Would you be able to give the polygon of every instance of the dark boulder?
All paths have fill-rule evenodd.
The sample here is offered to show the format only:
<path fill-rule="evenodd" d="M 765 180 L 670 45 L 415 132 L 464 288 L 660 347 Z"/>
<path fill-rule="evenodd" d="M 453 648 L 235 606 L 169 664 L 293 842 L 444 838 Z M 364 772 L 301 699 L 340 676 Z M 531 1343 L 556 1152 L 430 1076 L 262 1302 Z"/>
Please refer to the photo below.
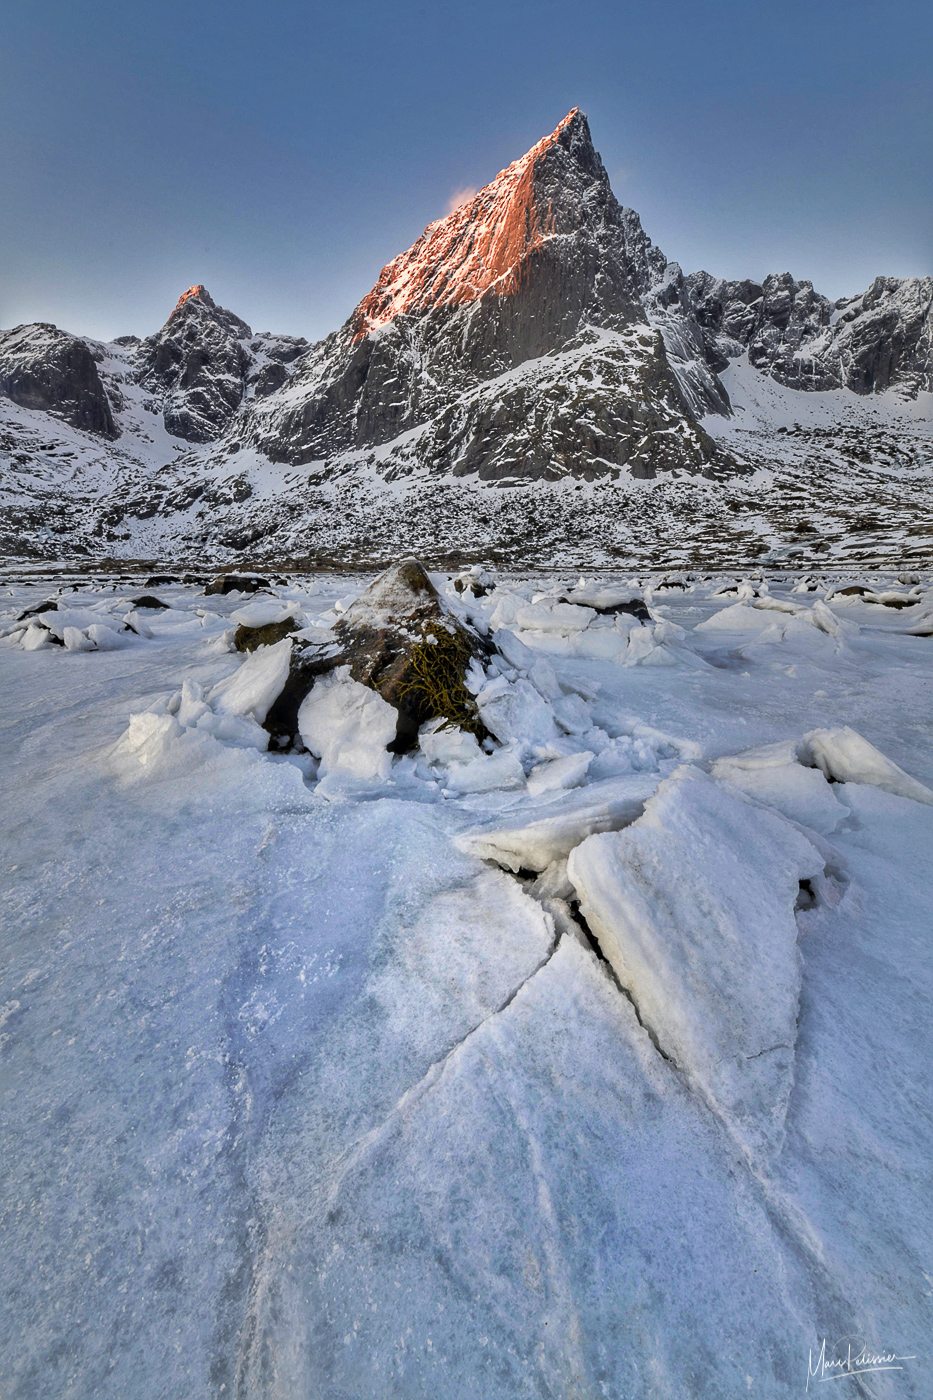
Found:
<path fill-rule="evenodd" d="M 400 752 L 415 746 L 420 725 L 431 718 L 442 718 L 482 738 L 487 736 L 472 695 L 464 682 L 472 661 L 483 662 L 488 656 L 488 644 L 449 611 L 419 561 L 409 557 L 386 570 L 355 600 L 334 628 L 342 653 L 341 662 L 348 664 L 353 678 L 375 690 L 399 711 L 398 731 L 394 747 Z"/>
<path fill-rule="evenodd" d="M 153 595 L 145 594 L 131 600 L 132 606 L 137 609 L 160 610 L 168 609 L 169 605 Z"/>
<path fill-rule="evenodd" d="M 281 620 L 258 626 L 243 624 L 238 626 L 234 635 L 234 648 L 240 652 L 252 652 L 263 645 L 274 645 L 296 631 L 297 624 L 292 616 Z"/>
<path fill-rule="evenodd" d="M 268 712 L 264 726 L 277 742 L 294 742 L 299 707 L 318 677 L 345 665 L 354 679 L 377 692 L 398 711 L 397 735 L 391 748 L 398 753 L 415 747 L 420 726 L 429 719 L 442 718 L 482 738 L 488 737 L 466 682 L 466 673 L 473 661 L 481 663 L 488 658 L 488 644 L 449 611 L 419 561 L 408 558 L 384 571 L 351 605 L 336 624 L 332 645 L 293 645 L 289 675 L 284 688 Z M 289 619 L 266 628 L 237 629 L 241 632 L 270 634 L 254 645 L 282 640 L 296 625 Z M 241 649 L 252 649 L 245 634 Z"/>
<path fill-rule="evenodd" d="M 235 591 L 247 593 L 253 593 L 270 587 L 270 580 L 256 575 L 226 573 L 219 575 L 206 585 L 204 594 L 213 595 L 225 595 Z"/>
<path fill-rule="evenodd" d="M 17 617 L 16 622 L 24 621 L 32 617 L 38 616 L 44 613 L 57 610 L 58 606 L 57 600 L 50 599 L 26 609 Z"/>
<path fill-rule="evenodd" d="M 641 623 L 646 623 L 652 621 L 650 612 L 643 600 L 635 599 L 629 601 L 619 602 L 609 606 L 595 607 L 598 614 L 609 616 L 620 614 L 627 614 L 632 616 Z"/>

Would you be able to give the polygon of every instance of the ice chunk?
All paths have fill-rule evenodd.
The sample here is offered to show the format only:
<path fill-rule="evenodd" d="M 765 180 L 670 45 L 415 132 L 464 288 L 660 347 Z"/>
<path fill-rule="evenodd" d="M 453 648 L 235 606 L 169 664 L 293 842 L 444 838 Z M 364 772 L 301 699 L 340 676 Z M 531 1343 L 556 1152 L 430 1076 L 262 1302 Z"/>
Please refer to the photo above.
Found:
<path fill-rule="evenodd" d="M 33 621 L 26 630 L 20 642 L 22 649 L 29 651 L 40 649 L 51 645 L 49 628 Z"/>
<path fill-rule="evenodd" d="M 810 841 L 779 815 L 751 804 L 696 768 L 684 766 L 662 784 L 640 820 L 623 831 L 591 837 L 571 853 L 567 868 L 585 916 L 603 952 L 661 1050 L 678 1065 L 749 1148 L 770 1148 L 779 1144 L 792 1080 L 800 976 L 794 908 L 801 880 L 819 875 L 824 861 Z"/>
<path fill-rule="evenodd" d="M 802 766 L 798 760 L 798 743 L 792 739 L 717 760 L 712 767 L 713 776 L 727 782 L 747 795 L 773 807 L 784 815 L 822 834 L 828 834 L 835 830 L 848 810 L 839 802 L 824 775 L 815 768 Z"/>
<path fill-rule="evenodd" d="M 120 649 L 130 644 L 132 637 L 131 633 L 107 624 L 96 623 L 89 626 L 87 630 L 87 637 L 97 649 L 104 651 Z"/>
<path fill-rule="evenodd" d="M 467 763 L 481 756 L 481 750 L 475 735 L 449 723 L 442 718 L 435 718 L 422 725 L 419 735 L 419 744 L 422 752 L 431 764 L 442 766 L 455 763 Z"/>
<path fill-rule="evenodd" d="M 140 615 L 139 611 L 134 609 L 127 614 L 125 620 L 126 625 L 139 636 L 145 639 L 152 639 L 153 633 L 147 621 Z"/>
<path fill-rule="evenodd" d="M 933 790 L 911 776 L 885 756 L 856 731 L 847 726 L 833 729 L 817 729 L 806 734 L 802 742 L 802 755 L 829 778 L 842 783 L 848 782 L 863 783 L 922 803 L 933 804 Z"/>
<path fill-rule="evenodd" d="M 805 615 L 806 619 L 815 627 L 832 637 L 841 637 L 845 635 L 855 635 L 859 630 L 857 624 L 850 622 L 841 622 L 823 600 L 816 600 Z"/>
<path fill-rule="evenodd" d="M 535 653 L 523 642 L 519 639 L 515 632 L 507 628 L 500 628 L 494 635 L 493 639 L 496 647 L 510 666 L 522 671 L 528 671 L 535 661 Z"/>
<path fill-rule="evenodd" d="M 375 691 L 354 680 L 347 666 L 342 666 L 317 680 L 298 711 L 298 726 L 301 737 L 310 752 L 321 759 L 321 774 L 338 773 L 365 780 L 385 780 L 390 774 L 392 758 L 386 747 L 396 736 L 398 715 L 396 710 Z"/>
<path fill-rule="evenodd" d="M 530 682 L 522 677 L 512 683 L 503 677 L 498 677 L 486 684 L 476 697 L 480 716 L 488 731 L 503 744 L 514 740 L 532 746 L 549 743 L 559 736 L 551 707 Z"/>
<path fill-rule="evenodd" d="M 639 665 L 671 665 L 676 663 L 678 655 L 669 649 L 667 643 L 680 641 L 683 637 L 683 630 L 673 624 L 662 622 L 651 625 L 637 625 L 630 631 L 624 656 L 624 664 L 628 666 Z"/>
<path fill-rule="evenodd" d="M 132 767 L 140 766 L 161 778 L 179 778 L 217 756 L 224 760 L 224 749 L 214 743 L 208 734 L 181 725 L 175 716 L 167 713 L 144 712 L 131 715 L 127 729 L 115 748 L 117 759 L 128 757 L 133 760 Z"/>
<path fill-rule="evenodd" d="M 209 697 L 212 708 L 218 712 L 236 715 L 250 715 L 261 724 L 285 684 L 289 671 L 292 647 L 292 641 L 287 638 L 275 644 L 259 648 L 250 654 L 231 675 L 215 685 Z"/>
<path fill-rule="evenodd" d="M 447 776 L 447 785 L 451 790 L 464 793 L 493 791 L 505 788 L 524 787 L 525 779 L 523 767 L 515 754 L 504 750 L 491 755 L 482 754 L 469 762 L 452 765 Z"/>
<path fill-rule="evenodd" d="M 79 628 L 70 626 L 63 627 L 62 640 L 66 649 L 72 651 L 92 651 L 96 649 L 94 641 L 83 631 Z"/>
<path fill-rule="evenodd" d="M 635 820 L 643 811 L 645 803 L 660 782 L 657 774 L 638 773 L 625 775 L 595 783 L 558 801 L 513 812 L 510 822 L 486 826 L 462 834 L 456 839 L 460 848 L 516 872 L 523 869 L 542 871 L 554 861 L 565 856 L 590 834 L 615 830 Z"/>
<path fill-rule="evenodd" d="M 283 621 L 294 616 L 298 610 L 297 605 L 278 598 L 268 597 L 256 599 L 231 613 L 231 621 L 249 627 L 262 627 Z"/>
<path fill-rule="evenodd" d="M 540 763 L 531 772 L 528 777 L 528 791 L 534 795 L 576 787 L 582 782 L 594 757 L 592 751 L 584 751 Z"/>
<path fill-rule="evenodd" d="M 553 714 L 558 724 L 566 733 L 577 735 L 585 733 L 593 726 L 592 716 L 586 702 L 577 694 L 558 695 L 552 702 Z"/>
<path fill-rule="evenodd" d="M 42 614 L 42 622 L 54 636 L 63 642 L 66 629 L 84 633 L 89 626 L 102 621 L 101 613 L 90 610 L 60 607 Z"/>
<path fill-rule="evenodd" d="M 631 633 L 642 630 L 641 625 L 631 618 L 619 616 L 610 621 L 605 619 L 581 632 L 564 639 L 562 648 L 567 654 L 595 660 L 620 661 L 626 657 Z"/>
<path fill-rule="evenodd" d="M 774 625 L 774 617 L 770 610 L 753 608 L 749 603 L 742 601 L 721 609 L 695 627 L 696 632 L 716 631 L 761 632 Z"/>
<path fill-rule="evenodd" d="M 594 609 L 569 603 L 541 601 L 535 604 L 526 605 L 518 609 L 514 619 L 516 627 L 521 631 L 537 631 L 552 632 L 565 635 L 584 630 L 597 615 Z"/>
<path fill-rule="evenodd" d="M 550 701 L 558 699 L 562 693 L 561 687 L 554 667 L 551 662 L 544 657 L 539 656 L 534 658 L 527 672 L 529 680 L 542 697 Z"/>

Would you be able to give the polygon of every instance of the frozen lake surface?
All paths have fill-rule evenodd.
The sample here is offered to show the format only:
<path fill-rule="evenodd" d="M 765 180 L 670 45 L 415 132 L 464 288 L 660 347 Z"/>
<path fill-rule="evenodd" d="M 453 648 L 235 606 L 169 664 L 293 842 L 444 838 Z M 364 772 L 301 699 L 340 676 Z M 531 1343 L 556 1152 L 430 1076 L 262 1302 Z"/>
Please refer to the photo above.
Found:
<path fill-rule="evenodd" d="M 473 684 L 495 750 L 441 729 L 402 757 L 385 754 L 384 714 L 346 685 L 303 720 L 312 753 L 267 753 L 260 724 L 277 682 L 271 647 L 243 659 L 229 646 L 234 617 L 257 599 L 205 596 L 200 587 L 6 575 L 0 584 L 0 704 L 4 903 L 0 1037 L 3 1142 L 2 1395 L 75 1400 L 559 1397 L 790 1397 L 806 1393 L 809 1359 L 849 1338 L 909 1360 L 847 1380 L 846 1395 L 917 1398 L 929 1393 L 931 938 L 933 917 L 933 592 L 926 581 L 870 578 L 868 594 L 834 591 L 852 580 L 799 581 L 502 579 L 480 598 L 434 575 L 446 601 L 495 643 L 498 659 Z M 251 619 L 293 615 L 323 636 L 365 580 L 323 576 L 273 587 Z M 649 621 L 612 609 L 629 594 L 648 605 Z M 140 592 L 159 594 L 164 610 L 133 609 Z M 14 621 L 51 596 L 58 608 Z"/>

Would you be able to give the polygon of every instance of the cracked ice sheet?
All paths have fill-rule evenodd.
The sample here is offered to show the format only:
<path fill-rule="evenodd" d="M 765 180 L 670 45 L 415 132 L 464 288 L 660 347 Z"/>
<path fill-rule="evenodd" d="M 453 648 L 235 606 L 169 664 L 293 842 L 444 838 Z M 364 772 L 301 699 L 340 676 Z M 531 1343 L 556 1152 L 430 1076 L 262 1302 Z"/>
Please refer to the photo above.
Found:
<path fill-rule="evenodd" d="M 626 1098 L 626 1119 L 615 1102 L 631 1068 L 606 1028 L 619 995 L 602 1007 L 589 981 L 574 982 L 580 1007 L 572 1023 L 537 993 L 568 967 L 558 958 L 452 1058 L 465 1090 L 447 1109 L 416 1192 L 405 1174 L 415 1157 L 390 1154 L 396 1104 L 448 1047 L 424 1044 L 406 1063 L 404 1034 L 389 1083 L 361 1049 L 344 1073 L 338 1028 L 358 1009 L 399 999 L 374 971 L 403 966 L 389 930 L 408 927 L 444 892 L 452 852 L 440 836 L 412 863 L 402 836 L 384 848 L 378 808 L 397 826 L 398 803 L 308 815 L 308 792 L 289 765 L 224 749 L 210 771 L 114 791 L 97 755 L 123 732 L 129 712 L 166 696 L 187 676 L 212 685 L 235 663 L 204 648 L 226 619 L 174 627 L 159 613 L 153 642 L 112 654 L 0 653 L 0 728 L 4 752 L 5 853 L 12 871 L 4 1015 L 5 1163 L 3 1381 L 14 1400 L 63 1395 L 75 1400 L 179 1400 L 234 1393 L 240 1360 L 242 1400 L 294 1395 L 287 1378 L 318 1375 L 345 1336 L 371 1342 L 411 1325 L 406 1294 L 373 1295 L 400 1243 L 407 1191 L 417 1210 L 412 1258 L 436 1272 L 435 1239 L 455 1239 L 464 1268 L 443 1296 L 448 1326 L 487 1323 L 489 1300 L 500 1298 L 494 1223 L 484 1232 L 486 1201 L 510 1192 L 508 1249 L 530 1267 L 509 1273 L 507 1322 L 473 1331 L 491 1385 L 476 1384 L 476 1369 L 435 1373 L 434 1397 L 547 1393 L 543 1364 L 523 1365 L 546 1334 L 536 1184 L 511 1133 L 496 1139 L 495 1091 L 522 1095 L 562 1176 L 550 1190 L 574 1260 L 578 1213 L 590 1256 L 573 1277 L 585 1353 L 612 1354 L 585 1397 L 801 1394 L 809 1345 L 853 1330 L 902 1351 L 923 1353 L 930 1123 L 922 1073 L 930 1061 L 929 968 L 931 810 L 848 783 L 832 789 L 853 815 L 832 838 L 851 879 L 839 908 L 807 911 L 796 1071 L 783 1150 L 760 1185 L 782 1238 L 811 1242 L 805 1273 L 766 1237 L 752 1178 L 695 1096 Z M 928 641 L 868 628 L 826 668 L 787 654 L 786 665 L 644 671 L 557 657 L 559 677 L 598 684 L 597 718 L 627 734 L 633 717 L 696 743 L 704 759 L 846 722 L 930 784 Z M 358 1223 L 343 1216 L 344 1237 L 379 1269 L 336 1277 L 312 1336 L 320 1288 L 307 1238 L 312 1172 L 298 1151 L 333 1108 L 337 1124 L 326 1143 L 340 1202 L 360 1202 L 362 1173 L 374 1173 Z M 929 1376 L 873 1377 L 870 1394 L 922 1400 Z M 716 603 L 667 595 L 663 609 L 687 626 Z M 487 1035 L 518 1015 L 537 1023 L 493 1053 Z M 669 1232 L 681 1196 L 711 1231 Z M 429 1154 L 433 1090 L 417 1097 L 421 1153 Z M 374 1158 L 352 1148 L 388 1119 Z M 473 861 L 453 870 L 454 891 L 481 873 Z M 420 819 L 461 825 L 438 804 Z M 308 1101 L 323 1084 L 325 1092 L 308 1130 Z M 851 1300 L 851 1316 L 839 1325 L 838 1293 Z M 663 1143 L 648 1128 L 658 1117 L 668 1125 Z M 458 1034 L 478 1005 L 465 998 Z"/>
<path fill-rule="evenodd" d="M 684 766 L 663 783 L 637 822 L 621 831 L 590 837 L 572 852 L 567 867 L 584 915 L 602 950 L 663 1052 L 671 1057 L 752 1152 L 771 1151 L 780 1143 L 793 1074 L 800 975 L 794 907 L 800 881 L 821 874 L 825 861 L 812 843 L 781 815 L 754 804 L 696 768 Z"/>
<path fill-rule="evenodd" d="M 847 784 L 836 789 L 853 818 L 831 841 L 851 881 L 837 908 L 817 907 L 801 915 L 802 982 L 794 1089 L 787 1118 L 785 1149 L 773 1168 L 775 1182 L 805 1218 L 825 1262 L 859 1306 L 861 1332 L 885 1338 L 885 1346 L 903 1355 L 929 1356 L 930 1259 L 933 1254 L 933 1218 L 930 1211 L 933 1120 L 928 1071 L 933 1059 L 933 1022 L 930 1015 L 930 935 L 933 928 L 933 887 L 928 877 L 933 840 L 933 808 L 874 788 Z M 871 1395 L 921 1398 L 929 1394 L 929 1368 L 919 1362 L 888 1378 L 872 1377 Z M 814 1325 L 823 1336 L 822 1313 Z"/>
<path fill-rule="evenodd" d="M 660 781 L 658 773 L 635 773 L 590 784 L 556 800 L 521 805 L 509 813 L 508 820 L 469 830 L 456 839 L 460 848 L 484 859 L 489 859 L 514 872 L 522 870 L 542 871 L 555 861 L 565 857 L 590 834 L 617 829 L 636 819 Z"/>
<path fill-rule="evenodd" d="M 0 1338 L 0 1368 L 11 1397 L 174 1397 L 231 1392 L 265 1227 L 254 1172 L 256 1147 L 276 1115 L 301 1112 L 306 1085 L 316 1084 L 330 1132 L 321 1146 L 337 1155 L 382 1117 L 413 1080 L 510 994 L 547 953 L 552 932 L 541 910 L 509 879 L 453 852 L 440 815 L 414 803 L 334 804 L 316 801 L 294 766 L 216 744 L 218 762 L 151 781 L 122 782 L 112 750 L 131 710 L 183 665 L 207 682 L 230 662 L 223 656 L 201 665 L 201 642 L 183 655 L 75 654 L 57 668 L 41 655 L 37 690 L 34 653 L 5 654 L 0 689 L 28 694 L 30 703 L 2 706 L 4 810 L 16 816 L 5 827 L 6 924 L 2 974 L 2 1131 L 17 1150 L 4 1155 L 4 1307 L 10 1320 Z"/>
<path fill-rule="evenodd" d="M 233 1393 L 252 1291 L 260 1288 L 266 1226 L 255 1152 L 274 1119 L 319 1107 L 326 1130 L 319 1142 L 321 1170 L 378 1121 L 412 1081 L 506 998 L 547 954 L 552 932 L 541 910 L 508 878 L 451 853 L 444 826 L 422 806 L 389 802 L 337 805 L 316 801 L 293 766 L 216 746 L 225 762 L 158 782 L 120 785 L 96 761 L 125 719 L 116 705 L 95 709 L 84 696 L 81 724 L 22 729 L 6 809 L 35 804 L 8 835 L 10 921 L 17 934 L 5 947 L 3 1132 L 18 1148 L 4 1160 L 4 1294 L 17 1326 L 4 1329 L 1 1365 L 10 1396 L 171 1397 Z M 104 662 L 119 692 L 118 662 L 109 655 L 86 658 Z M 48 672 L 75 687 L 84 672 Z"/>
<path fill-rule="evenodd" d="M 797 1395 L 815 1298 L 799 1256 L 773 1224 L 756 1181 L 740 1167 L 735 1147 L 654 1048 L 594 958 L 572 938 L 567 938 L 502 1013 L 491 1017 L 450 1056 L 425 1091 L 410 1095 L 376 1135 L 320 1191 L 318 1134 L 283 1129 L 267 1144 L 271 1172 L 288 1159 L 290 1209 L 280 1188 L 274 1191 L 275 1289 L 265 1294 L 256 1324 L 255 1352 L 270 1359 L 264 1394 L 282 1399 L 298 1395 L 442 1397 L 505 1396 L 734 1396 L 751 1387 L 770 1397 Z"/>

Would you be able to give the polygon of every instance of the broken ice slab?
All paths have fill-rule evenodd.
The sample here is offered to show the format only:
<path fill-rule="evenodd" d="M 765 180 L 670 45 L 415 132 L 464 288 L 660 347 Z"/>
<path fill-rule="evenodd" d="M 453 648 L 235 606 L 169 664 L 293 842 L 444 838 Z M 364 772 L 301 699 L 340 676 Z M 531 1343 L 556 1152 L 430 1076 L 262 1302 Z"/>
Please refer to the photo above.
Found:
<path fill-rule="evenodd" d="M 461 850 L 492 861 L 514 872 L 521 870 L 542 871 L 554 861 L 566 856 L 585 838 L 594 834 L 614 831 L 634 821 L 642 814 L 646 802 L 661 781 L 658 773 L 631 773 L 598 782 L 549 803 L 524 807 L 511 813 L 508 823 L 493 824 L 465 832 L 456 839 Z"/>
<path fill-rule="evenodd" d="M 800 976 L 794 908 L 800 881 L 821 874 L 824 861 L 812 843 L 782 816 L 755 805 L 694 767 L 683 766 L 661 785 L 639 821 L 623 830 L 591 837 L 570 854 L 568 873 L 591 931 L 655 1043 L 682 1071 L 748 1150 L 768 1150 L 779 1145 L 792 1081 Z"/>

